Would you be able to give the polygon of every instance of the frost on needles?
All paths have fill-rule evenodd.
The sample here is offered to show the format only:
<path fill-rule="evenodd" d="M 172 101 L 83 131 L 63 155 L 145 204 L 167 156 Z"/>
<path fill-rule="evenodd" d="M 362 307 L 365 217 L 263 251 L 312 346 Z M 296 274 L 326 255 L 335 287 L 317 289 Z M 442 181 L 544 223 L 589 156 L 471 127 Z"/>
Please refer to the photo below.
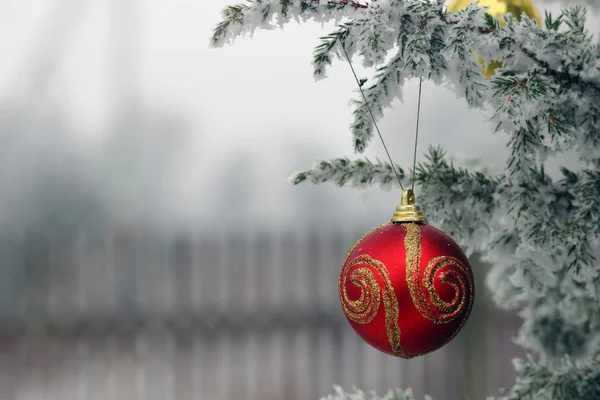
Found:
<path fill-rule="evenodd" d="M 257 29 L 275 29 L 293 21 L 335 21 L 338 29 L 321 38 L 313 54 L 314 78 L 322 80 L 334 59 L 344 60 L 342 48 L 374 72 L 363 91 L 376 118 L 381 118 L 394 99 L 401 97 L 405 80 L 422 77 L 449 88 L 472 107 L 488 111 L 497 131 L 506 134 L 510 154 L 503 174 L 496 175 L 468 170 L 454 165 L 439 148 L 430 148 L 426 160 L 408 174 L 397 167 L 406 182 L 414 180 L 420 190 L 419 198 L 430 219 L 471 252 L 480 252 L 491 265 L 486 282 L 498 307 L 519 311 L 523 319 L 518 341 L 534 358 L 515 361 L 517 380 L 504 399 L 600 399 L 600 292 L 598 255 L 600 232 L 600 43 L 585 30 L 586 9 L 579 6 L 567 8 L 556 18 L 547 13 L 544 28 L 525 16 L 519 21 L 506 15 L 504 27 L 474 3 L 457 13 L 445 13 L 442 3 L 413 0 L 373 0 L 365 7 L 357 3 L 310 0 L 256 0 L 226 8 L 210 42 L 214 48 L 233 42 L 236 37 L 252 33 Z M 340 186 L 361 187 L 375 185 L 387 188 L 397 184 L 390 163 L 345 157 L 315 163 L 312 168 L 294 174 L 291 182 L 333 183 Z M 373 126 L 366 103 L 357 94 L 350 128 L 356 153 L 362 153 L 373 139 Z M 543 171 L 546 158 L 568 151 L 578 153 L 582 168 L 573 172 L 563 167 L 561 180 L 553 180 Z M 474 62 L 473 48 L 484 60 L 503 59 L 504 67 L 491 80 L 480 75 L 480 66 Z M 337 393 L 327 399 L 396 399 L 413 398 L 391 392 L 385 397 L 369 397 L 360 391 L 350 395 L 337 388 Z"/>

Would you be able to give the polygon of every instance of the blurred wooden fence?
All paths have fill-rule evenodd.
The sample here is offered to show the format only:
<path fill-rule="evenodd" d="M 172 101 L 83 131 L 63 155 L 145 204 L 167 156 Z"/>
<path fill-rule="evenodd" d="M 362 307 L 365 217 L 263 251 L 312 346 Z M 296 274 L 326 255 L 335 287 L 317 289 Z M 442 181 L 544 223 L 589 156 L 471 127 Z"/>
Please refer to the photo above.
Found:
<path fill-rule="evenodd" d="M 471 318 L 460 335 L 439 352 L 409 361 L 382 355 L 360 341 L 343 318 L 337 296 L 337 276 L 347 248 L 361 235 L 360 229 L 345 233 L 326 231 L 227 235 L 222 232 L 169 236 L 133 230 L 89 231 L 66 234 L 3 234 L 0 238 L 0 399 L 5 400 L 189 400 L 314 400 L 331 392 L 333 384 L 381 392 L 392 387 L 413 387 L 417 395 L 432 394 L 435 400 L 480 399 L 513 382 L 511 358 L 520 354 L 511 341 L 520 322 L 513 316 L 494 310 L 484 297 L 482 265 L 474 263 L 479 295 Z"/>

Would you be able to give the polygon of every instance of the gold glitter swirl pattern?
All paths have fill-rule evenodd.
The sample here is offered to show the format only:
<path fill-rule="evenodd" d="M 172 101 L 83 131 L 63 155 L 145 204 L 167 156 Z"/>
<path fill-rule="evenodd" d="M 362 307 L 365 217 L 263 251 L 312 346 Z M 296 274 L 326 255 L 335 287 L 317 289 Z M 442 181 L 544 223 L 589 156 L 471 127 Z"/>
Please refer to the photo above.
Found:
<path fill-rule="evenodd" d="M 406 261 L 406 278 L 410 294 L 414 304 L 418 310 L 424 317 L 437 324 L 447 323 L 455 319 L 463 313 L 465 321 L 469 311 L 473 301 L 473 279 L 466 266 L 459 259 L 449 256 L 442 256 L 432 259 L 426 267 L 422 282 L 419 282 L 419 272 L 421 252 L 420 238 L 420 227 L 415 224 L 405 224 L 407 231 L 405 239 Z M 454 267 L 446 271 L 440 273 L 440 281 L 453 287 L 456 296 L 450 301 L 444 301 L 435 290 L 434 281 L 436 274 L 445 267 Z"/>
<path fill-rule="evenodd" d="M 341 278 L 342 282 L 346 282 L 349 277 L 351 283 L 360 288 L 360 297 L 355 300 L 349 300 L 347 293 L 347 289 L 345 285 L 340 286 L 341 291 L 340 296 L 343 299 L 342 306 L 346 315 L 353 321 L 359 324 L 366 324 L 372 321 L 376 315 L 379 308 L 381 300 L 380 287 L 371 269 L 365 267 L 357 268 L 348 276 L 352 267 L 364 263 L 359 256 L 345 269 Z M 364 260 L 367 265 L 369 260 Z"/>
<path fill-rule="evenodd" d="M 398 357 L 411 358 L 404 353 L 400 345 L 400 330 L 397 323 L 399 314 L 398 303 L 387 268 L 382 262 L 366 254 L 362 254 L 353 259 L 341 272 L 338 288 L 343 309 L 349 319 L 358 324 L 365 324 L 371 322 L 378 312 L 381 302 L 383 302 L 387 335 L 393 354 Z M 350 300 L 347 295 L 346 284 L 348 280 L 361 289 L 360 297 L 355 300 Z M 375 276 L 374 271 L 380 276 L 383 282 L 383 287 L 380 286 Z"/>

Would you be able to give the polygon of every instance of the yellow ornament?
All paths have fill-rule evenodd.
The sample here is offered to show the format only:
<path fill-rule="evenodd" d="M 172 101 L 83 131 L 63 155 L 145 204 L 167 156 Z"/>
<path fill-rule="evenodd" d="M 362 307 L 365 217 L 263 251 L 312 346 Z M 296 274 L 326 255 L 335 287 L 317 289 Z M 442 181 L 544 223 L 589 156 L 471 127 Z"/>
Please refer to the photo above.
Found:
<path fill-rule="evenodd" d="M 519 21 L 524 12 L 530 18 L 535 20 L 539 26 L 542 26 L 542 21 L 539 13 L 535 5 L 532 0 L 479 0 L 479 7 L 489 7 L 487 11 L 490 15 L 499 20 L 500 25 L 504 27 L 504 20 L 500 18 L 503 15 L 509 13 Z M 497 67 L 502 67 L 502 62 L 498 60 L 492 60 L 487 66 L 482 58 L 476 61 L 482 65 L 482 74 L 488 78 L 493 76 Z M 451 0 L 447 5 L 447 11 L 454 13 L 466 8 L 469 4 L 476 1 L 470 0 Z M 474 52 L 476 55 L 476 48 Z"/>

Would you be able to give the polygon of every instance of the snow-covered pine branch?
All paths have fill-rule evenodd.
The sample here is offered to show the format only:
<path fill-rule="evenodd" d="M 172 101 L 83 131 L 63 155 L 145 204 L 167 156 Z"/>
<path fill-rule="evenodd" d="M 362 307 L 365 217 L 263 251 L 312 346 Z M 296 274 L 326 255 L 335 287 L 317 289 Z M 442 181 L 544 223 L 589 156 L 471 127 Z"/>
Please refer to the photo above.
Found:
<path fill-rule="evenodd" d="M 507 97 L 499 98 L 496 85 L 481 77 L 479 68 L 472 62 L 474 49 L 487 61 L 500 56 L 505 60 L 505 69 L 516 75 L 512 83 L 515 91 L 528 92 L 530 77 L 543 71 L 545 77 L 532 81 L 531 85 L 539 84 L 540 79 L 547 79 L 555 85 L 588 87 L 596 95 L 600 90 L 600 72 L 596 64 L 600 50 L 591 44 L 591 37 L 582 30 L 586 12 L 580 7 L 573 7 L 556 20 L 546 20 L 551 29 L 542 29 L 526 17 L 520 22 L 510 19 L 504 29 L 481 8 L 474 4 L 455 14 L 445 12 L 442 3 L 413 0 L 399 1 L 387 0 L 373 1 L 366 10 L 348 3 L 341 5 L 331 1 L 303 0 L 254 0 L 247 5 L 230 7 L 224 11 L 224 20 L 215 28 L 212 44 L 218 47 L 258 28 L 271 29 L 296 19 L 326 21 L 347 17 L 351 20 L 342 24 L 338 30 L 322 38 L 322 42 L 315 50 L 313 62 L 316 78 L 323 77 L 334 56 L 341 56 L 340 46 L 344 45 L 349 56 L 360 55 L 364 67 L 377 66 L 377 71 L 371 85 L 365 89 L 368 103 L 378 119 L 395 98 L 400 96 L 405 78 L 424 76 L 436 82 L 451 85 L 457 93 L 465 97 L 471 106 L 498 106 Z M 361 98 L 355 102 L 355 118 L 352 127 L 356 152 L 363 152 L 373 136 L 373 125 L 366 104 Z M 541 103 L 554 96 L 552 91 L 544 91 L 534 98 Z M 538 123 L 546 124 L 551 119 L 547 113 Z M 392 60 L 385 64 L 385 59 L 391 53 Z M 568 30 L 558 30 L 564 26 L 567 21 Z M 516 124 L 525 124 L 522 117 Z"/>
<path fill-rule="evenodd" d="M 213 48 L 218 48 L 228 44 L 232 44 L 236 37 L 248 35 L 252 36 L 256 29 L 262 29 L 271 30 L 293 21 L 297 22 L 311 20 L 323 23 L 333 21 L 337 24 L 344 17 L 356 17 L 362 15 L 357 11 L 368 7 L 355 1 L 284 0 L 246 0 L 246 4 L 240 4 L 226 7 L 222 13 L 223 20 L 214 29 L 210 44 Z"/>
<path fill-rule="evenodd" d="M 307 180 L 314 184 L 318 184 L 328 182 L 333 182 L 339 186 L 350 186 L 356 188 L 366 187 L 374 185 L 378 185 L 384 189 L 390 189 L 392 186 L 399 187 L 397 178 L 390 163 L 384 163 L 378 160 L 374 163 L 367 159 L 351 161 L 349 158 L 339 158 L 329 161 L 317 161 L 311 170 L 299 172 L 293 175 L 290 179 L 291 183 L 297 185 Z M 402 168 L 396 164 L 395 166 L 399 179 L 404 180 L 405 174 Z"/>
<path fill-rule="evenodd" d="M 526 361 L 520 360 L 515 360 L 515 368 L 519 375 L 516 383 L 508 395 L 498 400 L 519 400 L 524 399 L 551 400 L 555 399 L 568 400 L 600 399 L 600 354 L 584 361 L 572 361 L 566 356 L 556 365 L 552 367 L 536 361 L 530 358 Z"/>
<path fill-rule="evenodd" d="M 335 393 L 321 399 L 322 400 L 416 400 L 411 389 L 403 390 L 398 389 L 390 390 L 382 396 L 378 396 L 375 392 L 366 393 L 361 390 L 356 389 L 352 392 L 347 392 L 338 386 L 334 386 Z M 432 400 L 431 396 L 425 395 L 423 400 Z"/>

